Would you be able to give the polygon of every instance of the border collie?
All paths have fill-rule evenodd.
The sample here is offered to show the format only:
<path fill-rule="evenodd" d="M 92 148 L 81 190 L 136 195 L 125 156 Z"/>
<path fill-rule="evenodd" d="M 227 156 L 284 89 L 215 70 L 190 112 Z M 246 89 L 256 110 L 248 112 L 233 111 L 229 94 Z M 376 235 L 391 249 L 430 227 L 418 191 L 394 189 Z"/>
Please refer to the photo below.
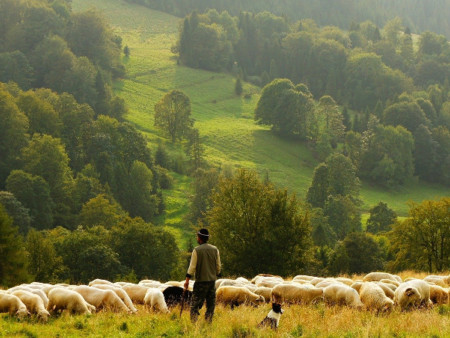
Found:
<path fill-rule="evenodd" d="M 281 308 L 281 304 L 276 303 L 272 303 L 272 308 L 268 314 L 258 325 L 258 327 L 270 326 L 271 329 L 277 329 L 281 315 L 284 311 Z"/>

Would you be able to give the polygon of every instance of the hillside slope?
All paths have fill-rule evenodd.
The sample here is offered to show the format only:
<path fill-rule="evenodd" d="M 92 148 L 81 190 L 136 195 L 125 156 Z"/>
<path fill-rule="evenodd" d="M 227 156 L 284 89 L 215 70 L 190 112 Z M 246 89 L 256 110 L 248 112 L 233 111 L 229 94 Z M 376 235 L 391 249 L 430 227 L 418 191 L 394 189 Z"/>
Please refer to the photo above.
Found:
<path fill-rule="evenodd" d="M 244 84 L 244 93 L 252 94 L 250 99 L 240 98 L 234 95 L 234 79 L 229 75 L 197 70 L 177 65 L 176 57 L 169 49 L 175 44 L 178 33 L 179 18 L 160 12 L 119 0 L 72 0 L 72 6 L 75 11 L 96 7 L 107 17 L 115 31 L 123 37 L 123 46 L 127 45 L 131 51 L 130 59 L 124 59 L 127 70 L 127 77 L 116 83 L 116 93 L 125 99 L 130 111 L 126 118 L 146 134 L 151 143 L 162 138 L 162 134 L 153 127 L 153 105 L 170 89 L 181 89 L 191 98 L 193 116 L 205 147 L 208 160 L 217 165 L 230 165 L 255 169 L 262 173 L 267 172 L 273 182 L 303 197 L 311 181 L 312 174 L 317 162 L 304 145 L 279 139 L 272 134 L 268 128 L 256 125 L 253 119 L 253 111 L 259 96 L 259 88 Z M 419 202 L 423 200 L 448 195 L 448 190 L 442 187 L 416 183 L 395 191 L 388 191 L 364 185 L 361 193 L 365 211 L 382 200 L 401 215 L 406 215 L 408 208 L 406 203 L 410 200 Z M 170 226 L 180 226 L 182 210 L 186 210 L 189 192 L 188 181 L 184 178 L 177 176 L 181 183 L 172 191 L 167 192 L 168 204 L 168 214 L 162 222 Z M 175 232 L 182 238 L 179 227 Z"/>

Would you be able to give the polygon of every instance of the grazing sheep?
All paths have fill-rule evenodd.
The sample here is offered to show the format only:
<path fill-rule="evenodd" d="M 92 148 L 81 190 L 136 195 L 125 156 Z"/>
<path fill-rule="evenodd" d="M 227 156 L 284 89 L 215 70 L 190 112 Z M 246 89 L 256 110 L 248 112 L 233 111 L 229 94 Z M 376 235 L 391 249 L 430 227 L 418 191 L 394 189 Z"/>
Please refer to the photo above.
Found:
<path fill-rule="evenodd" d="M 252 279 L 251 283 L 255 284 L 258 287 L 262 286 L 267 287 L 272 287 L 280 283 L 284 282 L 284 280 L 282 277 L 268 274 L 259 274 Z"/>
<path fill-rule="evenodd" d="M 131 311 L 113 290 L 103 290 L 85 285 L 81 285 L 73 288 L 72 290 L 79 293 L 88 303 L 96 307 L 97 311 L 101 309 L 109 309 L 115 311 L 131 313 Z"/>
<path fill-rule="evenodd" d="M 258 279 L 257 280 L 254 284 L 258 287 L 273 287 L 284 282 L 284 280 L 276 277 L 262 277 Z"/>
<path fill-rule="evenodd" d="M 323 288 L 322 289 L 331 285 L 337 284 L 344 285 L 342 282 L 340 282 L 333 278 L 328 278 L 324 280 L 319 282 L 320 283 L 315 284 L 315 287 L 319 288 Z"/>
<path fill-rule="evenodd" d="M 394 301 L 386 296 L 383 290 L 380 286 L 373 282 L 364 282 L 361 287 L 359 294 L 362 302 L 368 310 L 373 310 L 377 312 L 377 313 L 382 312 L 391 312 L 394 304 Z"/>
<path fill-rule="evenodd" d="M 291 303 L 297 303 L 308 304 L 317 299 L 321 298 L 323 295 L 323 289 L 309 286 L 305 285 L 285 284 L 280 284 L 275 286 L 272 290 L 272 302 L 277 303 L 284 303 L 282 302 Z"/>
<path fill-rule="evenodd" d="M 243 304 L 248 304 L 257 305 L 265 302 L 264 297 L 256 294 L 244 287 L 232 286 L 223 286 L 218 289 L 216 295 L 216 301 L 225 305 L 230 305 L 232 309 L 236 306 Z"/>
<path fill-rule="evenodd" d="M 145 296 L 146 293 L 149 288 L 145 286 L 134 284 L 128 283 L 124 285 L 123 284 L 122 288 L 128 295 L 134 304 L 144 304 L 144 300 Z"/>
<path fill-rule="evenodd" d="M 90 286 L 102 284 L 111 285 L 113 285 L 113 283 L 107 280 L 101 279 L 96 279 L 88 283 L 89 287 Z"/>
<path fill-rule="evenodd" d="M 354 289 L 359 293 L 360 291 L 360 289 L 364 282 L 360 281 L 357 281 L 353 283 L 350 287 Z"/>
<path fill-rule="evenodd" d="M 94 284 L 93 287 L 103 290 L 110 290 L 114 291 L 129 309 L 134 313 L 138 311 L 134 306 L 130 298 L 126 292 L 123 289 L 113 285 L 101 284 Z"/>
<path fill-rule="evenodd" d="M 44 291 L 43 291 L 40 289 L 34 288 L 27 286 L 17 286 L 7 290 L 7 292 L 11 294 L 12 293 L 15 291 L 19 291 L 19 290 L 23 291 L 27 291 L 39 296 L 42 300 L 45 308 L 47 308 L 48 302 L 48 298 Z"/>
<path fill-rule="evenodd" d="M 438 285 L 430 285 L 430 300 L 435 304 L 449 304 L 449 294 L 448 290 Z"/>
<path fill-rule="evenodd" d="M 10 316 L 14 315 L 18 316 L 16 317 L 22 318 L 28 315 L 29 313 L 26 306 L 17 296 L 9 294 L 5 292 L 0 292 L 0 312 L 8 312 Z"/>
<path fill-rule="evenodd" d="M 368 282 L 379 281 L 383 279 L 386 279 L 399 282 L 400 284 L 402 281 L 401 277 L 385 272 L 372 272 L 364 276 L 363 280 L 364 282 Z"/>
<path fill-rule="evenodd" d="M 272 288 L 264 287 L 257 287 L 253 292 L 256 294 L 264 297 L 266 303 L 269 303 L 271 299 Z"/>
<path fill-rule="evenodd" d="M 162 291 L 156 288 L 149 288 L 146 293 L 145 297 L 144 298 L 144 304 L 149 308 L 153 310 L 158 311 L 165 313 L 168 313 L 169 311 Z"/>
<path fill-rule="evenodd" d="M 354 282 L 352 279 L 343 277 L 336 277 L 335 279 L 340 282 L 347 285 L 347 286 L 351 286 Z"/>
<path fill-rule="evenodd" d="M 444 279 L 445 278 L 443 278 L 439 276 L 428 276 L 423 279 L 423 280 L 429 283 L 432 283 L 436 285 L 440 286 L 444 288 L 448 286 Z"/>
<path fill-rule="evenodd" d="M 373 282 L 375 283 L 382 288 L 382 289 L 386 296 L 390 298 L 390 299 L 394 299 L 394 290 L 392 290 L 389 286 L 389 284 L 381 282 Z"/>
<path fill-rule="evenodd" d="M 16 296 L 24 303 L 27 308 L 31 313 L 35 313 L 42 321 L 46 322 L 50 314 L 46 309 L 43 301 L 41 297 L 31 292 L 23 290 L 16 290 L 12 292 L 12 295 Z"/>
<path fill-rule="evenodd" d="M 90 304 L 88 304 L 80 294 L 72 290 L 65 288 L 57 287 L 50 290 L 48 294 L 49 299 L 49 303 L 47 309 L 49 311 L 67 310 L 71 313 L 80 314 L 91 314 L 91 310 L 95 311 L 95 307 Z"/>
<path fill-rule="evenodd" d="M 293 281 L 297 281 L 298 280 L 303 281 L 307 281 L 309 282 L 315 278 L 317 277 L 306 275 L 296 275 L 293 279 Z"/>
<path fill-rule="evenodd" d="M 400 285 L 400 282 L 388 279 L 382 279 L 378 282 L 383 282 L 383 283 L 392 285 L 394 288 L 393 290 Z"/>
<path fill-rule="evenodd" d="M 443 287 L 445 287 L 450 286 L 450 275 L 445 276 L 439 275 L 429 275 L 425 277 L 424 280 L 428 281 L 430 279 L 438 279 L 443 281 L 443 282 L 447 285 Z"/>
<path fill-rule="evenodd" d="M 395 303 L 399 305 L 402 310 L 408 309 L 412 307 L 418 307 L 422 305 L 429 307 L 432 303 L 430 299 L 430 287 L 428 283 L 422 280 L 414 279 L 403 283 L 396 289 L 394 295 L 394 299 Z"/>
<path fill-rule="evenodd" d="M 323 289 L 323 297 L 326 304 L 331 305 L 346 305 L 355 308 L 359 310 L 363 308 L 363 304 L 357 291 L 349 286 L 344 284 L 335 284 L 328 286 Z"/>
<path fill-rule="evenodd" d="M 311 280 L 310 281 L 311 284 L 314 285 L 315 285 L 325 280 L 327 278 L 320 277 L 316 277 Z"/>

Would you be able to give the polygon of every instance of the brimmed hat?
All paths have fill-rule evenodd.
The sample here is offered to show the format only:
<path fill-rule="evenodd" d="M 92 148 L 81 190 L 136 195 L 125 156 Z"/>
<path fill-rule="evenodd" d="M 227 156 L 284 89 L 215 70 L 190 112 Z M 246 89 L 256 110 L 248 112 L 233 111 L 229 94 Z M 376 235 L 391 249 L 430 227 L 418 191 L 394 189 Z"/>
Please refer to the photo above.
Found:
<path fill-rule="evenodd" d="M 209 239 L 209 231 L 205 228 L 200 229 L 197 233 L 197 235 L 201 237 L 201 238 L 206 240 Z"/>

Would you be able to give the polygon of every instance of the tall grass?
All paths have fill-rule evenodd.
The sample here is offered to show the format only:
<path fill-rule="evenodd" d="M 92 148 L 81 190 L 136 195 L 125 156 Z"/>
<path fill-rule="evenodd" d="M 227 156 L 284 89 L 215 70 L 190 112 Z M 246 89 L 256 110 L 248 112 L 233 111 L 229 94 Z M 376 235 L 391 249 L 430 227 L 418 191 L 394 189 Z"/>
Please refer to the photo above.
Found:
<path fill-rule="evenodd" d="M 179 317 L 180 310 L 177 306 L 168 314 L 153 313 L 138 305 L 138 314 L 132 315 L 104 312 L 91 315 L 81 315 L 71 316 L 65 313 L 58 318 L 51 318 L 48 323 L 41 323 L 34 319 L 27 319 L 20 321 L 5 314 L 0 314 L 0 337 L 164 337 L 301 337 L 443 337 L 450 337 L 450 306 L 442 306 L 429 310 L 418 310 L 407 312 L 394 311 L 387 315 L 377 315 L 370 312 L 353 310 L 346 307 L 328 307 L 321 303 L 316 305 L 299 305 L 285 306 L 278 330 L 274 331 L 269 328 L 257 328 L 258 323 L 268 314 L 271 305 L 265 305 L 255 308 L 243 305 L 233 310 L 217 304 L 213 324 L 207 324 L 202 317 L 194 324 L 190 322 L 188 309 Z"/>
<path fill-rule="evenodd" d="M 126 78 L 120 80 L 115 83 L 115 92 L 125 100 L 129 109 L 126 119 L 134 124 L 147 136 L 150 143 L 154 145 L 157 140 L 168 141 L 160 130 L 156 129 L 153 124 L 153 106 L 169 90 L 180 89 L 190 97 L 195 125 L 199 130 L 208 161 L 217 166 L 228 165 L 255 169 L 262 174 L 268 173 L 270 179 L 281 188 L 285 188 L 301 197 L 304 196 L 310 184 L 314 167 L 318 164 L 307 147 L 300 143 L 281 139 L 273 135 L 267 127 L 257 126 L 253 120 L 253 112 L 259 97 L 260 89 L 247 83 L 243 84 L 246 98 L 234 95 L 234 78 L 228 74 L 210 72 L 177 65 L 176 56 L 171 51 L 171 47 L 176 43 L 180 19 L 173 16 L 119 0 L 72 0 L 72 6 L 75 11 L 95 7 L 102 11 L 109 20 L 115 31 L 123 37 L 123 44 L 130 48 L 130 58 L 123 58 L 127 71 Z M 433 199 L 448 195 L 448 189 L 441 186 L 412 182 L 403 188 L 387 190 L 364 184 L 361 191 L 364 212 L 381 201 L 385 202 L 401 216 L 407 215 L 409 200 L 420 202 L 425 199 Z M 173 198 L 180 199 L 178 203 L 170 203 L 173 207 L 186 206 L 185 196 L 173 194 Z M 163 221 L 167 224 L 175 224 L 170 218 L 171 210 Z M 181 151 L 181 145 L 172 145 L 175 151 Z"/>

